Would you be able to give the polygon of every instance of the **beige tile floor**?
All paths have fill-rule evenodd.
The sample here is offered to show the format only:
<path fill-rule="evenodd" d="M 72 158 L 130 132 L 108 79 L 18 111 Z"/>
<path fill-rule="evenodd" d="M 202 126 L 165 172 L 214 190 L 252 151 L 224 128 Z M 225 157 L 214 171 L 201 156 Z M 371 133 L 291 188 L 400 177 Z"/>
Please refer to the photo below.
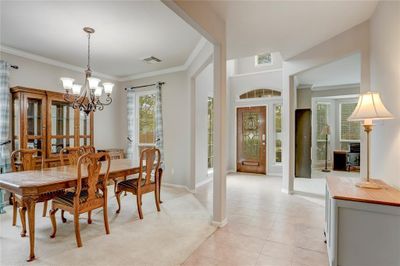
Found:
<path fill-rule="evenodd" d="M 190 257 L 185 261 L 184 265 L 229 265 L 302 266 L 328 266 L 326 248 L 323 235 L 324 205 L 316 203 L 314 199 L 296 195 L 288 195 L 281 192 L 281 177 L 269 177 L 258 175 L 230 174 L 227 181 L 227 193 L 228 225 L 218 230 L 200 245 Z M 198 189 L 196 196 L 211 212 L 212 200 L 212 185 L 210 183 Z"/>

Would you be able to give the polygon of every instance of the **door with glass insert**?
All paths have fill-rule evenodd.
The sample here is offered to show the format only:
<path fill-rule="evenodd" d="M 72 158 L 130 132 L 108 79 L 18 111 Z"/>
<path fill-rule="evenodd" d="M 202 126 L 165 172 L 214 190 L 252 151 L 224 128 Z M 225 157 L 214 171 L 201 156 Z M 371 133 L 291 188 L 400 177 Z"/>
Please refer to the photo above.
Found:
<path fill-rule="evenodd" d="M 237 171 L 242 172 L 266 174 L 266 142 L 267 144 L 266 135 L 266 106 L 258 106 L 256 107 L 245 107 L 237 109 Z"/>
<path fill-rule="evenodd" d="M 22 129 L 23 135 L 22 137 L 24 140 L 20 148 L 37 149 L 41 150 L 45 147 L 46 127 L 46 109 L 46 95 L 32 94 L 28 93 L 24 95 L 25 99 L 23 102 L 25 111 L 23 117 L 24 121 Z"/>
<path fill-rule="evenodd" d="M 67 103 L 63 100 L 61 96 L 56 94 L 54 95 L 49 95 L 48 100 L 48 115 L 50 116 L 48 120 L 48 140 L 47 151 L 48 157 L 59 157 L 59 153 L 63 148 L 68 147 L 75 147 L 75 131 L 76 127 L 75 116 L 75 110 Z"/>

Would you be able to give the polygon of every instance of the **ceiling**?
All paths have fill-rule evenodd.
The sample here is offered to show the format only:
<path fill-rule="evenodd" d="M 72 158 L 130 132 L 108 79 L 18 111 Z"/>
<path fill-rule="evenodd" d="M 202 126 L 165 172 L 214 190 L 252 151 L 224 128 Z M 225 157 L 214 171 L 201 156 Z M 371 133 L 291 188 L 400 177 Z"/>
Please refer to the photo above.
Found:
<path fill-rule="evenodd" d="M 348 29 L 369 19 L 377 5 L 377 1 L 252 1 L 244 0 L 242 1 L 208 1 L 204 4 L 210 5 L 213 10 L 226 22 L 228 58 L 231 59 L 254 55 L 264 52 L 281 52 L 283 58 L 287 59 L 320 43 Z"/>
<path fill-rule="evenodd" d="M 359 84 L 361 77 L 361 55 L 359 53 L 337 60 L 328 64 L 323 65 L 296 75 L 297 80 L 299 85 L 306 86 L 312 86 L 314 90 L 324 90 L 320 87 L 328 87 L 344 85 L 351 84 Z"/>
<path fill-rule="evenodd" d="M 93 27 L 96 31 L 92 38 L 91 44 L 92 48 L 92 69 L 97 72 L 108 74 L 119 78 L 183 65 L 202 37 L 160 1 L 96 1 L 95 5 L 92 1 L 1 1 L 1 45 L 72 65 L 85 67 L 87 63 L 87 36 L 81 29 L 86 26 Z M 153 55 L 163 60 L 160 64 L 146 64 L 140 60 Z"/>

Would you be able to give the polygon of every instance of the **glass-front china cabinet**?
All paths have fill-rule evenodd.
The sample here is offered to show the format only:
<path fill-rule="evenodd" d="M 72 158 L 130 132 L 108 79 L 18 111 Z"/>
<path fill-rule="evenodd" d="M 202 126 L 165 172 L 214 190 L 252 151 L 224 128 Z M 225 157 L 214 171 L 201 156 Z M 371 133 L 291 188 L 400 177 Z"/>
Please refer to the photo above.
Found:
<path fill-rule="evenodd" d="M 47 166 L 53 166 L 58 164 L 59 160 L 59 152 L 64 147 L 71 147 L 85 145 L 93 145 L 93 112 L 88 115 L 73 108 L 63 99 L 63 94 L 55 92 L 29 88 L 19 87 L 11 87 L 12 99 L 12 119 L 13 123 L 12 130 L 12 146 L 13 150 L 26 148 L 31 149 L 40 149 L 43 153 L 44 158 Z"/>

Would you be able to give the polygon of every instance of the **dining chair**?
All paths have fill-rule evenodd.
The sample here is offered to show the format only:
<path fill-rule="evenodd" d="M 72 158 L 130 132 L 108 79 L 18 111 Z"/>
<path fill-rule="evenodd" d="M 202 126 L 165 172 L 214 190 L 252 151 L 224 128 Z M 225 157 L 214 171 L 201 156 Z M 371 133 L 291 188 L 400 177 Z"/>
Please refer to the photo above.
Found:
<path fill-rule="evenodd" d="M 81 155 L 85 153 L 83 148 L 79 147 L 65 147 L 61 149 L 59 154 L 60 158 L 60 162 L 61 166 L 69 165 L 73 165 L 76 166 L 79 158 Z M 63 223 L 66 223 L 67 220 L 64 215 L 64 210 L 62 210 L 61 214 L 61 218 Z M 91 219 L 89 217 L 88 222 L 91 223 Z"/>
<path fill-rule="evenodd" d="M 60 156 L 60 160 L 61 166 L 68 165 L 77 165 L 77 162 L 79 158 L 83 153 L 82 154 L 82 149 L 79 147 L 65 147 L 61 149 L 59 154 Z"/>
<path fill-rule="evenodd" d="M 35 170 L 44 168 L 44 157 L 41 150 L 37 149 L 21 149 L 11 152 L 11 166 L 13 172 Z M 26 236 L 26 214 L 27 208 L 23 205 L 22 198 L 16 194 L 12 194 L 11 197 L 12 197 L 13 211 L 12 226 L 16 226 L 17 214 L 17 210 L 19 210 L 22 227 L 21 236 L 24 237 Z M 40 202 L 44 202 L 43 211 L 43 217 L 45 217 L 47 212 L 47 200 L 39 201 Z M 43 156 L 39 157 L 39 152 Z"/>
<path fill-rule="evenodd" d="M 52 207 L 50 211 L 49 210 L 53 231 L 50 237 L 55 238 L 57 228 L 55 216 L 58 209 L 60 209 L 71 213 L 74 217 L 74 223 L 77 246 L 82 247 L 82 242 L 80 234 L 79 215 L 103 207 L 104 222 L 106 234 L 110 233 L 108 221 L 107 206 L 107 184 L 110 167 L 110 157 L 108 153 L 87 153 L 79 157 L 77 165 L 77 184 L 74 192 L 70 191 L 67 191 L 62 195 L 55 197 L 52 202 Z M 105 173 L 102 177 L 100 175 L 102 164 L 104 164 Z M 99 159 L 104 159 L 103 163 Z"/>
<path fill-rule="evenodd" d="M 119 182 L 117 186 L 117 190 L 115 193 L 117 199 L 118 207 L 117 213 L 119 213 L 121 208 L 120 195 L 123 192 L 129 192 L 136 195 L 139 218 L 143 220 L 142 205 L 142 195 L 147 193 L 154 192 L 155 196 L 155 202 L 157 211 L 160 211 L 160 201 L 159 197 L 160 195 L 159 191 L 160 187 L 160 175 L 161 171 L 159 171 L 160 165 L 160 150 L 156 148 L 148 148 L 150 149 L 145 149 L 141 152 L 140 161 L 139 174 L 138 178 L 129 179 Z"/>
<path fill-rule="evenodd" d="M 88 145 L 86 146 L 81 146 L 79 147 L 82 153 L 96 153 L 96 148 L 94 146 Z"/>

